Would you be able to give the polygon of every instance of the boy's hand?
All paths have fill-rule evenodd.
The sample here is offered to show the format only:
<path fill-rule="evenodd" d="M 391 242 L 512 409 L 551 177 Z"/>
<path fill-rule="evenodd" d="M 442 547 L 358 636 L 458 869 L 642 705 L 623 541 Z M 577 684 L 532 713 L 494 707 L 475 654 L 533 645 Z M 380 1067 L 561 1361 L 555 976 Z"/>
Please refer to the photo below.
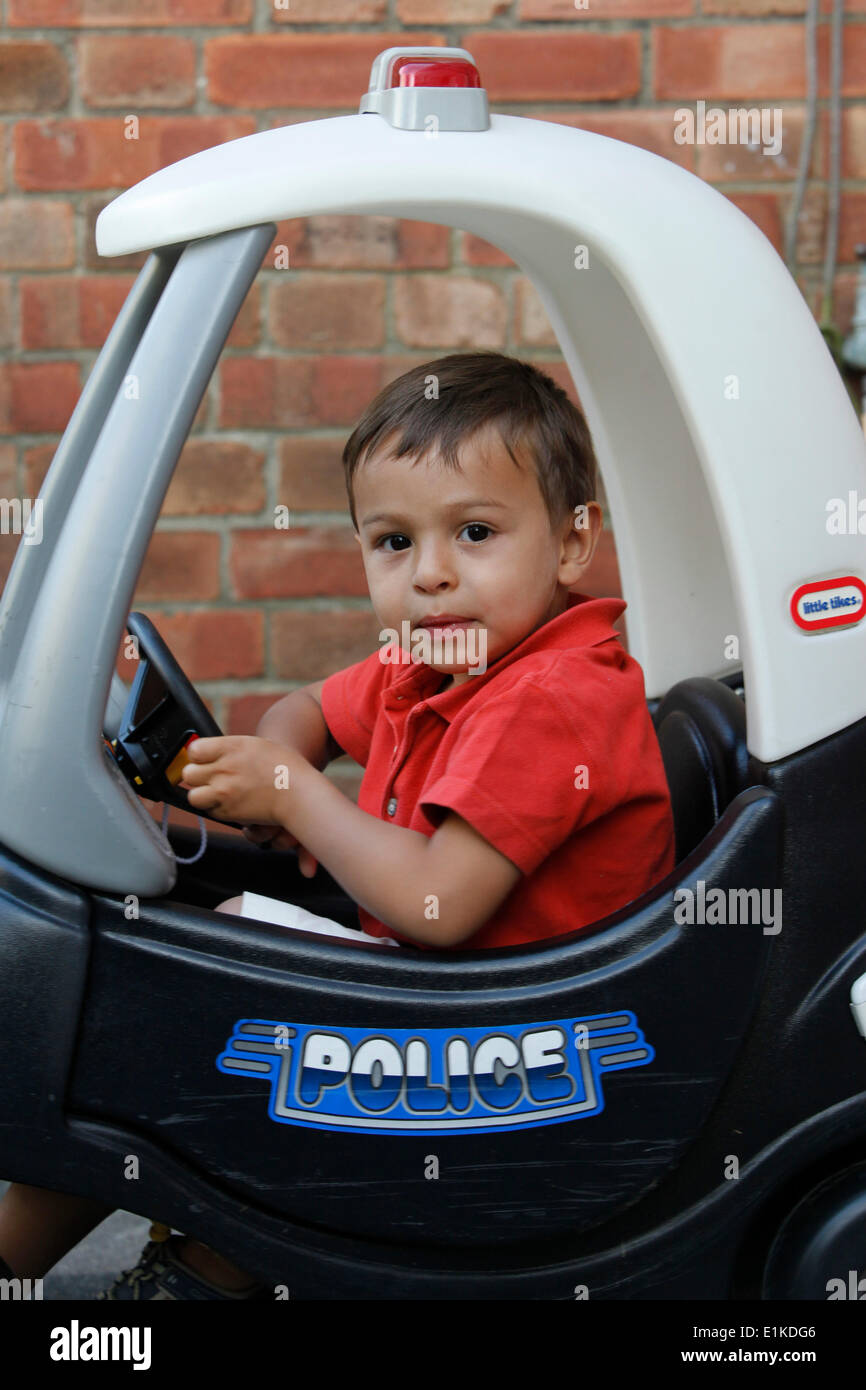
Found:
<path fill-rule="evenodd" d="M 276 849 L 288 849 L 297 848 L 299 869 L 304 876 L 311 877 L 315 875 L 318 862 L 299 842 L 291 833 L 283 829 L 278 829 L 274 834 L 274 827 L 270 825 L 254 824 L 243 827 L 243 835 L 253 843 Z"/>
<path fill-rule="evenodd" d="M 187 761 L 182 770 L 183 781 L 189 787 L 188 798 L 191 808 L 205 810 L 216 818 L 231 821 L 282 826 L 281 814 L 286 809 L 286 787 L 291 785 L 291 770 L 301 755 L 292 749 L 252 735 L 197 738 L 187 749 Z"/>

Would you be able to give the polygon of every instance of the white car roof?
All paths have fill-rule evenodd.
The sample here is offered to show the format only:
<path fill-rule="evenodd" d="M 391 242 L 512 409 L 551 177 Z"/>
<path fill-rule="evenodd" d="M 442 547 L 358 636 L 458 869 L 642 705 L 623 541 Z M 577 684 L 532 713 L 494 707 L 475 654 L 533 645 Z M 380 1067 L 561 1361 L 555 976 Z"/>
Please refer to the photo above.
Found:
<path fill-rule="evenodd" d="M 494 115 L 487 131 L 438 133 L 397 130 L 376 114 L 364 114 L 300 123 L 235 140 L 166 167 L 116 198 L 97 219 L 99 253 L 110 256 L 203 237 L 234 227 L 323 213 L 383 214 L 462 227 L 505 250 L 533 282 L 552 322 L 589 420 L 611 506 L 632 651 L 645 670 L 648 694 L 661 694 L 680 677 L 724 672 L 738 649 L 745 668 L 750 751 L 771 762 L 866 715 L 866 624 L 806 630 L 791 617 L 791 598 L 802 584 L 865 576 L 866 535 L 828 533 L 828 503 L 866 489 L 866 445 L 842 383 L 808 307 L 775 250 L 748 218 L 719 192 L 671 162 L 619 141 L 541 120 Z M 576 267 L 582 245 L 589 265 Z"/>

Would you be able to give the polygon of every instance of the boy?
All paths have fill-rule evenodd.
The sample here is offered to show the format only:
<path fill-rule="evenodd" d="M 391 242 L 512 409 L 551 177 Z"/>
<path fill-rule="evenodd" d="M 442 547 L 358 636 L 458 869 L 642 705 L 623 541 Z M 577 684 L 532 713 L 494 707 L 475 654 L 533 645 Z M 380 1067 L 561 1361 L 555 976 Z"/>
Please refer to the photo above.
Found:
<path fill-rule="evenodd" d="M 266 715 L 259 729 L 270 740 L 202 740 L 193 745 L 184 774 L 192 806 L 229 819 L 278 823 L 356 900 L 363 929 L 421 947 L 490 948 L 553 937 L 599 919 L 637 897 L 673 867 L 673 826 L 667 785 L 637 663 L 626 655 L 611 624 L 626 607 L 621 599 L 587 599 L 573 592 L 592 559 L 602 521 L 596 491 L 596 463 L 587 426 L 564 392 L 534 368 L 495 353 L 454 355 L 413 369 L 379 393 L 354 432 L 344 452 L 351 512 L 375 611 L 385 631 L 422 637 L 422 624 L 460 620 L 450 651 L 441 626 L 414 663 L 395 642 L 305 691 L 303 707 L 292 695 Z M 357 807 L 313 766 L 340 748 L 366 767 Z M 485 668 L 476 673 L 459 657 L 459 637 L 483 637 Z M 296 718 L 304 720 L 301 755 L 282 757 L 295 738 Z M 288 787 L 274 790 L 275 768 L 286 766 Z M 239 897 L 220 906 L 240 911 Z"/>
<path fill-rule="evenodd" d="M 596 462 L 587 424 L 562 390 L 536 368 L 492 352 L 453 355 L 413 369 L 379 392 L 346 444 L 344 462 L 351 514 L 376 615 L 391 641 L 364 660 L 278 702 L 261 720 L 258 737 L 203 738 L 191 746 L 184 776 L 192 808 L 251 826 L 251 837 L 299 847 L 301 868 L 309 877 L 319 860 L 359 906 L 360 924 L 368 933 L 424 949 L 488 949 L 543 940 L 594 922 L 640 896 L 674 867 L 674 831 L 668 788 L 638 665 L 625 652 L 612 625 L 626 605 L 618 599 L 589 599 L 575 591 L 591 562 L 601 528 Z M 167 1297 L 252 1297 L 248 1277 L 199 1243 L 174 1237 L 160 1264 L 154 1245 L 112 1296 L 123 1298 L 144 1276 Z M 366 767 L 357 807 L 320 770 L 344 751 Z M 54 1196 L 23 1187 L 19 1212 Z M 218 911 L 244 912 L 240 896 L 221 904 Z M 0 1207 L 0 1252 L 16 1267 L 3 1242 L 3 1211 Z M 423 658 L 405 661 L 406 646 Z M 43 1271 L 18 1267 L 23 1278 Z"/>

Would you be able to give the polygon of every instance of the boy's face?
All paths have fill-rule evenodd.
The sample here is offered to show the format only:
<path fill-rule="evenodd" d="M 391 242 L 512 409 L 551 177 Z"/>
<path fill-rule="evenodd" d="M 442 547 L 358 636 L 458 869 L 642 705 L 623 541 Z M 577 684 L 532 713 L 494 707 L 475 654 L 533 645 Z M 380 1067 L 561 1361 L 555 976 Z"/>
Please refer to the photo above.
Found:
<path fill-rule="evenodd" d="M 388 454 L 396 438 L 387 441 L 357 469 L 353 482 L 359 540 L 373 607 L 381 626 L 402 632 L 402 622 L 408 621 L 414 638 L 423 621 L 437 614 L 467 619 L 486 634 L 486 663 L 488 667 L 536 629 L 566 609 L 569 588 L 575 588 L 592 557 L 602 520 L 598 503 L 588 504 L 588 524 L 577 530 L 569 516 L 554 535 L 532 461 L 523 457 L 518 470 L 494 427 L 479 431 L 459 448 L 460 472 L 426 458 L 416 463 L 409 455 L 397 461 Z M 453 652 L 435 642 L 427 646 L 435 658 L 427 663 L 459 684 L 472 678 L 472 646 L 467 661 L 447 659 L 464 650 L 455 643 Z M 484 651 L 476 634 L 474 652 Z M 427 627 L 432 637 L 445 635 Z"/>

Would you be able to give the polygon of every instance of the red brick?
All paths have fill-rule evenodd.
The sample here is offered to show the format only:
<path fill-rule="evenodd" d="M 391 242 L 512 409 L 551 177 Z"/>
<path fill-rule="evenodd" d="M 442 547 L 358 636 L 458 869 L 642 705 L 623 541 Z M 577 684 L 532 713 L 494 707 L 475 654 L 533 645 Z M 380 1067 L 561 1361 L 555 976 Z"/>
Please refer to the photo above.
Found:
<path fill-rule="evenodd" d="M 472 53 L 479 67 L 484 85 L 492 101 L 617 99 L 637 95 L 640 89 L 641 41 L 639 33 L 556 32 L 555 39 L 550 33 L 482 31 L 463 36 L 462 45 Z"/>
<path fill-rule="evenodd" d="M 368 656 L 380 646 L 378 639 L 380 624 L 374 613 L 367 610 L 320 611 L 288 610 L 283 609 L 270 615 L 270 648 L 274 675 L 288 680 L 308 683 L 321 679 Z"/>
<path fill-rule="evenodd" d="M 143 35 L 86 36 L 78 41 L 79 88 L 84 102 L 91 107 L 122 107 L 127 109 L 133 104 L 167 107 L 190 106 L 195 100 L 196 51 L 194 41 L 184 38 Z"/>
<path fill-rule="evenodd" d="M 384 384 L 384 374 L 387 368 L 387 357 L 324 356 L 315 360 L 312 385 L 312 402 L 317 422 L 323 425 L 345 425 L 351 428 Z"/>
<path fill-rule="evenodd" d="M 460 25 L 485 23 L 508 12 L 512 0 L 397 0 L 397 16 L 401 23 L 408 25 L 423 23 L 442 25 Z"/>
<path fill-rule="evenodd" d="M 594 21 L 617 19 L 640 18 L 652 19 L 690 15 L 695 12 L 694 0 L 585 0 L 585 8 L 576 9 L 576 0 L 521 0 L 519 15 L 521 21 L 533 22 L 551 20 L 564 20 L 579 21 L 583 19 Z"/>
<path fill-rule="evenodd" d="M 760 16 L 778 14 L 803 14 L 805 10 L 805 0 L 702 0 L 702 13 L 707 15 L 714 14 L 744 16 Z"/>
<path fill-rule="evenodd" d="M 11 444 L 0 444 L 0 497 L 8 499 L 19 496 L 17 481 L 16 448 Z M 0 531 L 0 592 L 5 584 L 21 537 L 10 532 L 4 534 Z M 32 498 L 36 494 L 23 494 Z"/>
<path fill-rule="evenodd" d="M 254 281 L 236 318 L 226 341 L 226 347 L 239 348 L 255 346 L 261 341 L 261 284 Z"/>
<path fill-rule="evenodd" d="M 841 89 L 841 97 L 857 97 L 866 95 L 866 27 L 861 22 L 845 26 L 843 41 L 843 65 Z M 829 97 L 830 49 L 830 25 L 821 25 L 818 32 L 819 82 L 819 97 Z"/>
<path fill-rule="evenodd" d="M 263 263 L 273 268 L 275 264 L 275 248 L 284 246 L 288 249 L 290 269 L 325 267 L 335 269 L 393 269 L 446 268 L 450 263 L 450 229 L 439 225 L 375 215 L 323 214 L 303 219 L 292 219 L 278 225 L 277 235 Z"/>
<path fill-rule="evenodd" d="M 22 279 L 20 285 L 20 322 L 21 344 L 24 349 L 80 346 L 80 304 L 77 279 L 64 277 Z"/>
<path fill-rule="evenodd" d="M 788 14 L 803 14 L 806 8 L 805 0 L 702 0 L 701 10 L 703 14 L 759 15 L 783 13 Z M 866 9 L 866 0 L 846 0 L 844 8 L 846 14 L 862 12 Z M 821 0 L 820 12 L 827 16 L 832 12 L 833 0 Z"/>
<path fill-rule="evenodd" d="M 137 139 L 126 138 L 126 116 L 75 120 L 18 121 L 14 132 L 16 181 L 22 189 L 89 189 L 130 186 L 161 168 L 188 155 L 254 132 L 253 118 L 235 117 L 141 117 Z"/>
<path fill-rule="evenodd" d="M 281 0 L 282 7 L 277 8 L 277 0 L 270 0 L 268 18 L 273 22 L 288 24 L 382 23 L 387 21 L 387 0 Z"/>
<path fill-rule="evenodd" d="M 422 353 L 405 353 L 386 354 L 382 359 L 382 387 L 389 385 L 399 377 L 418 366 L 431 360 L 428 352 Z"/>
<path fill-rule="evenodd" d="M 0 373 L 4 381 L 0 399 L 4 399 L 2 433 L 28 433 L 59 432 L 64 429 L 77 401 L 80 391 L 79 364 L 70 362 L 50 362 L 46 363 L 12 363 L 0 364 Z"/>
<path fill-rule="evenodd" d="M 377 33 L 367 34 L 260 34 L 213 38 L 204 45 L 209 100 L 217 105 L 254 108 L 312 106 L 320 109 L 345 108 L 356 110 L 361 96 L 365 93 L 373 60 L 383 49 L 405 43 L 406 35 Z M 412 34 L 412 45 L 439 45 L 443 41 L 434 34 Z"/>
<path fill-rule="evenodd" d="M 11 280 L 3 276 L 0 280 L 0 349 L 10 349 L 16 347 L 16 339 Z"/>
<path fill-rule="evenodd" d="M 508 255 L 490 243 L 471 233 L 460 233 L 461 259 L 465 264 L 472 266 L 498 266 L 513 267 L 514 263 Z"/>
<path fill-rule="evenodd" d="M 319 273 L 296 276 L 271 285 L 269 310 L 269 331 L 274 342 L 285 348 L 319 350 L 381 347 L 384 340 L 384 316 L 385 282 L 381 276 L 330 275 Z"/>
<path fill-rule="evenodd" d="M 220 385 L 220 405 L 219 424 L 221 428 L 292 428 L 316 423 L 311 404 L 312 361 L 308 358 L 287 360 L 270 357 L 241 357 L 223 357 L 219 367 Z"/>
<path fill-rule="evenodd" d="M 268 694 L 255 693 L 235 698 L 223 696 L 222 704 L 225 712 L 221 726 L 226 734 L 253 735 L 262 716 L 292 688 L 300 688 L 306 681 L 287 682 L 285 687 Z M 344 754 L 341 758 L 335 759 L 324 770 L 324 775 L 330 778 L 344 794 L 357 801 L 363 773 L 356 773 L 349 770 L 358 767 Z"/>
<path fill-rule="evenodd" d="M 654 78 L 655 98 L 731 99 L 800 97 L 804 95 L 805 70 L 803 26 L 798 24 L 771 24 L 763 26 L 749 25 L 692 29 L 655 29 L 652 34 Z"/>
<path fill-rule="evenodd" d="M 148 129 L 158 120 L 160 127 L 155 143 L 158 163 L 154 166 L 160 168 L 207 149 L 256 132 L 255 118 L 240 116 L 197 116 L 183 115 L 179 117 L 147 118 Z"/>
<path fill-rule="evenodd" d="M 448 347 L 453 350 L 464 346 L 497 348 L 505 346 L 506 322 L 506 306 L 501 287 L 491 282 L 464 276 L 417 275 L 396 281 L 394 289 L 395 323 L 398 335 L 408 345 L 420 347 Z"/>
<path fill-rule="evenodd" d="M 668 159 L 690 170 L 694 171 L 694 155 L 691 147 L 678 144 L 673 137 L 677 125 L 672 107 L 669 111 L 637 110 L 578 111 L 563 113 L 533 112 L 533 119 L 541 119 L 581 129 L 643 148 L 649 152 Z"/>
<path fill-rule="evenodd" d="M 513 328 L 514 342 L 526 347 L 555 347 L 560 346 L 545 309 L 532 282 L 519 276 L 514 283 L 514 323 Z"/>
<path fill-rule="evenodd" d="M 76 278 L 55 276 L 43 278 L 22 279 L 20 289 L 21 341 L 23 349 L 100 347 L 104 342 L 125 300 L 133 282 L 129 277 L 88 277 Z"/>
<path fill-rule="evenodd" d="M 367 595 L 367 589 L 360 549 L 350 527 L 309 527 L 280 530 L 274 527 L 259 531 L 234 530 L 231 535 L 230 570 L 235 595 L 242 599 L 332 595 Z"/>
<path fill-rule="evenodd" d="M 843 109 L 842 122 L 841 176 L 845 179 L 866 179 L 866 107 L 860 105 Z"/>
<path fill-rule="evenodd" d="M 263 471 L 265 454 L 247 444 L 231 440 L 206 438 L 187 441 L 183 449 L 163 504 L 162 516 L 235 514 L 260 512 L 267 502 Z"/>
<path fill-rule="evenodd" d="M 225 715 L 222 725 L 225 735 L 241 735 L 256 736 L 257 727 L 264 714 L 287 694 L 292 687 L 287 683 L 283 688 L 266 693 L 257 692 L 233 698 L 226 695 L 223 700 Z M 302 683 L 297 683 L 294 688 L 301 688 Z"/>
<path fill-rule="evenodd" d="M 227 679 L 247 679 L 263 675 L 264 647 L 263 643 L 264 623 L 262 612 L 224 608 L 195 610 L 171 615 L 151 611 L 147 613 L 193 684 L 203 681 Z"/>
<path fill-rule="evenodd" d="M 342 460 L 342 452 L 346 437 L 345 432 L 331 436 L 291 436 L 281 440 L 279 448 L 280 469 L 276 500 L 289 508 L 292 514 L 299 511 L 324 510 L 347 510 L 347 498 Z"/>
<path fill-rule="evenodd" d="M 14 444 L 3 442 L 0 446 L 0 496 L 8 498 L 18 495 L 17 480 L 17 456 Z M 33 498 L 37 494 L 23 494 Z"/>
<path fill-rule="evenodd" d="M 521 346 L 538 347 L 558 347 L 558 341 L 539 296 L 531 282 L 522 276 L 515 279 L 515 292 L 513 333 L 514 341 Z"/>
<path fill-rule="evenodd" d="M 151 538 L 136 587 L 137 602 L 216 599 L 220 592 L 219 564 L 220 537 L 216 532 L 157 530 Z"/>
<path fill-rule="evenodd" d="M 452 231 L 449 227 L 417 221 L 395 220 L 396 248 L 393 269 L 444 268 L 451 264 L 450 240 Z"/>
<path fill-rule="evenodd" d="M 0 434 L 6 434 L 15 433 L 12 424 L 12 391 L 11 364 L 3 361 L 0 365 Z"/>
<path fill-rule="evenodd" d="M 856 261 L 855 246 L 866 242 L 866 191 L 858 190 L 842 191 L 840 209 L 839 226 L 838 261 L 842 263 Z"/>
<path fill-rule="evenodd" d="M 760 25 L 747 24 L 696 29 L 656 29 L 652 35 L 655 76 L 654 93 L 657 98 L 727 99 L 753 98 L 765 102 L 772 99 L 799 98 L 805 96 L 805 49 L 802 24 L 770 24 Z M 866 94 L 866 25 L 849 25 L 845 30 L 842 96 L 854 97 Z M 829 27 L 820 27 L 818 37 L 819 96 L 827 97 L 829 66 L 828 53 Z"/>
<path fill-rule="evenodd" d="M 0 41 L 0 110 L 7 112 L 54 110 L 65 105 L 69 95 L 69 80 L 66 60 L 60 48 L 49 42 L 33 40 Z"/>
<path fill-rule="evenodd" d="M 267 710 L 287 693 L 286 689 L 271 693 L 253 693 L 233 698 L 227 697 L 224 703 L 226 717 L 222 725 L 225 735 L 246 735 L 255 736 L 258 723 Z"/>
<path fill-rule="evenodd" d="M 0 200 L 0 268 L 8 270 L 63 268 L 75 265 L 75 256 L 73 210 L 68 203 L 55 200 L 21 199 Z"/>
<path fill-rule="evenodd" d="M 181 25 L 187 27 L 202 25 L 247 25 L 253 19 L 253 0 L 8 0 L 8 23 L 12 26 L 29 27 L 154 27 L 158 25 Z"/>
<path fill-rule="evenodd" d="M 701 145 L 695 147 L 698 174 L 705 180 L 715 183 L 734 181 L 747 182 L 791 181 L 796 175 L 799 165 L 805 118 L 803 108 L 782 107 L 781 128 L 782 147 L 778 155 L 764 154 L 760 144 L 751 147 L 745 144 Z M 814 178 L 825 177 L 825 141 L 823 128 L 820 124 L 815 133 L 810 164 L 810 176 Z M 771 107 L 758 108 L 771 111 L 769 130 L 771 139 L 774 127 Z"/>
<path fill-rule="evenodd" d="M 296 428 L 314 425 L 351 425 L 382 385 L 383 359 L 347 356 L 334 358 L 288 358 L 241 357 L 224 359 L 221 368 L 221 390 L 220 425 L 224 428 Z"/>
<path fill-rule="evenodd" d="M 22 537 L 11 534 L 0 534 L 0 593 L 4 587 L 13 563 L 16 551 Z"/>
<path fill-rule="evenodd" d="M 36 497 L 41 490 L 49 467 L 57 448 L 57 442 L 36 445 L 23 451 L 26 496 Z"/>
<path fill-rule="evenodd" d="M 778 194 L 769 192 L 734 192 L 724 194 L 748 216 L 772 243 L 777 251 L 782 255 L 784 236 L 784 224 Z"/>

